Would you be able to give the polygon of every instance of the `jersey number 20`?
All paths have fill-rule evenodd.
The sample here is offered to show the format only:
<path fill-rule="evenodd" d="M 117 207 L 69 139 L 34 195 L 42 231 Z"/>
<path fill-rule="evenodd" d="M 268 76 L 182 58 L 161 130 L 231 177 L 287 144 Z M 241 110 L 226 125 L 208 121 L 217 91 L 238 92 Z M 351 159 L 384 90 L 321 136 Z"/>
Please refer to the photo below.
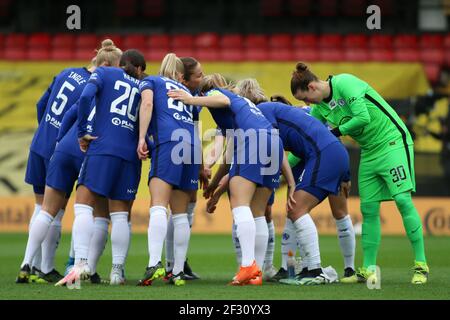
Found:
<path fill-rule="evenodd" d="M 132 114 L 132 110 L 133 104 L 135 97 L 139 92 L 138 88 L 135 87 L 131 88 L 130 84 L 123 81 L 117 80 L 114 85 L 114 89 L 118 91 L 122 88 L 125 88 L 125 92 L 120 96 L 114 100 L 111 104 L 110 113 L 116 113 L 123 116 L 127 116 L 131 121 L 135 122 L 137 118 L 138 108 L 136 108 L 135 115 Z M 127 99 L 129 104 L 121 104 L 122 102 L 126 102 Z"/>

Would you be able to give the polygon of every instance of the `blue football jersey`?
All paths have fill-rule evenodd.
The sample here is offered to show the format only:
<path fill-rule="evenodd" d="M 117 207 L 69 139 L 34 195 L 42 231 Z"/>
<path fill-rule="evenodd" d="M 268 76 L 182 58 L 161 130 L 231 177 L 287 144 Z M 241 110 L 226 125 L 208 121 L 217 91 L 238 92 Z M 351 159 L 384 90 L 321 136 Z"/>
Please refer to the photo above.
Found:
<path fill-rule="evenodd" d="M 183 140 L 191 144 L 195 143 L 194 116 L 194 107 L 191 105 L 187 105 L 180 101 L 170 98 L 167 94 L 169 90 L 177 89 L 181 89 L 190 93 L 189 89 L 182 84 L 178 82 L 162 76 L 149 76 L 141 81 L 140 90 L 141 94 L 145 90 L 149 89 L 153 91 L 153 111 L 151 121 L 149 127 L 148 134 L 153 137 L 154 147 L 166 142 Z"/>
<path fill-rule="evenodd" d="M 29 149 L 47 159 L 49 159 L 53 153 L 57 136 L 64 114 L 79 98 L 91 74 L 86 68 L 69 68 L 64 70 L 55 77 L 50 87 L 39 101 L 38 105 L 45 105 L 45 99 L 47 99 L 46 106 L 44 112 L 40 111 L 42 114 L 37 131 L 36 131 Z"/>
<path fill-rule="evenodd" d="M 297 156 L 306 159 L 312 156 L 315 156 L 329 144 L 339 141 L 327 128 L 323 123 L 311 116 L 300 108 L 276 102 L 258 103 L 258 107 L 267 119 L 274 127 L 279 129 L 280 138 L 282 139 L 285 149 L 290 151 Z"/>
<path fill-rule="evenodd" d="M 91 76 L 86 87 L 81 96 L 78 114 L 78 137 L 85 135 L 84 134 L 89 133 L 88 120 L 91 109 L 92 98 L 95 98 L 96 111 L 93 129 L 97 138 L 90 143 L 87 153 L 87 155 L 110 155 L 122 158 L 128 161 L 139 161 L 136 151 L 137 147 L 139 126 L 138 121 L 139 106 L 141 97 L 139 91 L 139 87 L 140 81 L 128 75 L 122 68 L 110 67 L 98 67 Z"/>

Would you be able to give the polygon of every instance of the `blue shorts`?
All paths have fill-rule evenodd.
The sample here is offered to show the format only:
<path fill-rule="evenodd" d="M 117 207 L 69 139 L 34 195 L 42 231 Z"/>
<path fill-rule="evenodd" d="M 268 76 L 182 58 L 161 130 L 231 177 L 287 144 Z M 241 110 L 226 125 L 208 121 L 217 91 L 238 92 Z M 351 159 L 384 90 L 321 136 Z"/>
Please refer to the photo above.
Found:
<path fill-rule="evenodd" d="M 319 201 L 323 201 L 329 194 L 338 194 L 341 182 L 348 180 L 350 170 L 348 153 L 344 146 L 339 141 L 331 144 L 321 151 L 317 157 L 312 157 L 305 161 L 305 166 L 297 181 L 296 191 L 299 190 L 303 190 L 315 196 Z"/>
<path fill-rule="evenodd" d="M 33 185 L 33 189 L 35 194 L 44 194 L 46 182 L 46 177 L 49 160 L 30 150 L 27 165 L 25 177 L 25 182 L 29 184 Z"/>
<path fill-rule="evenodd" d="M 191 144 L 179 142 L 166 142 L 151 149 L 151 166 L 148 183 L 153 177 L 157 177 L 160 179 L 173 186 L 174 189 L 185 190 L 197 190 L 198 188 L 200 164 L 201 162 L 201 153 L 197 151 L 197 155 L 196 157 L 195 147 Z"/>
<path fill-rule="evenodd" d="M 131 162 L 118 157 L 107 155 L 87 155 L 83 161 L 78 180 L 78 185 L 83 185 L 91 191 L 112 200 L 122 200 L 126 201 L 135 199 L 140 179 L 141 171 L 141 162 Z"/>
<path fill-rule="evenodd" d="M 46 185 L 60 191 L 64 191 L 66 194 L 66 198 L 70 197 L 74 185 L 78 177 L 83 160 L 77 157 L 61 152 L 55 151 L 50 160 L 47 173 L 46 181 Z"/>
<path fill-rule="evenodd" d="M 265 149 L 264 155 L 267 159 L 261 159 L 260 154 L 260 142 L 258 138 L 258 143 L 252 146 L 248 140 L 241 146 L 235 146 L 234 151 L 233 161 L 229 173 L 230 181 L 233 176 L 240 176 L 255 183 L 259 187 L 265 187 L 270 189 L 274 189 L 278 188 L 280 179 L 280 172 L 284 153 L 282 141 L 276 136 L 269 134 L 267 137 L 267 147 Z M 269 152 L 274 141 L 276 141 L 278 145 L 274 145 L 273 150 Z M 266 163 L 268 159 L 270 162 Z"/>
<path fill-rule="evenodd" d="M 275 191 L 273 191 L 268 201 L 268 204 L 266 205 L 271 206 L 274 204 L 275 195 Z"/>

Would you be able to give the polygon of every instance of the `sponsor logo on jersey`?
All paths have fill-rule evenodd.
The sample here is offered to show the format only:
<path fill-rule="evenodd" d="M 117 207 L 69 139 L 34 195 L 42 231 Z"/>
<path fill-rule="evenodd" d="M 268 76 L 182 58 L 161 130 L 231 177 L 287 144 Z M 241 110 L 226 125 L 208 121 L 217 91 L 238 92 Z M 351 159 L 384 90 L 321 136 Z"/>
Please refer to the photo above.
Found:
<path fill-rule="evenodd" d="M 118 118 L 116 117 L 112 119 L 112 123 L 117 126 L 119 126 L 121 124 L 121 120 Z"/>
<path fill-rule="evenodd" d="M 111 121 L 113 125 L 122 127 L 123 128 L 130 129 L 128 130 L 134 131 L 134 124 L 126 120 L 122 120 L 117 117 L 114 117 Z"/>
<path fill-rule="evenodd" d="M 348 102 L 349 105 L 356 101 L 358 99 L 355 97 L 351 97 Z"/>
<path fill-rule="evenodd" d="M 177 112 L 176 111 L 173 115 L 174 118 L 178 121 L 182 121 L 186 123 L 191 124 L 193 125 L 194 123 L 192 118 L 184 115 L 181 115 Z"/>
<path fill-rule="evenodd" d="M 45 121 L 48 122 L 50 122 L 48 123 L 58 129 L 60 128 L 61 124 L 61 122 L 53 117 L 49 114 L 46 114 Z"/>

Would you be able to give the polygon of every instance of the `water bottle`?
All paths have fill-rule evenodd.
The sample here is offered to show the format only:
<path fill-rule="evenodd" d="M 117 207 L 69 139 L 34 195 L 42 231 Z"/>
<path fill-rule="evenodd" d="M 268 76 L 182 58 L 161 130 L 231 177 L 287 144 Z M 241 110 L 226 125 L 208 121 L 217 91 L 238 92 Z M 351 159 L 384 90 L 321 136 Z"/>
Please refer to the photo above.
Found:
<path fill-rule="evenodd" d="M 295 270 L 296 261 L 294 255 L 294 253 L 290 250 L 288 253 L 287 265 L 288 277 L 289 278 L 293 279 L 296 275 Z"/>

